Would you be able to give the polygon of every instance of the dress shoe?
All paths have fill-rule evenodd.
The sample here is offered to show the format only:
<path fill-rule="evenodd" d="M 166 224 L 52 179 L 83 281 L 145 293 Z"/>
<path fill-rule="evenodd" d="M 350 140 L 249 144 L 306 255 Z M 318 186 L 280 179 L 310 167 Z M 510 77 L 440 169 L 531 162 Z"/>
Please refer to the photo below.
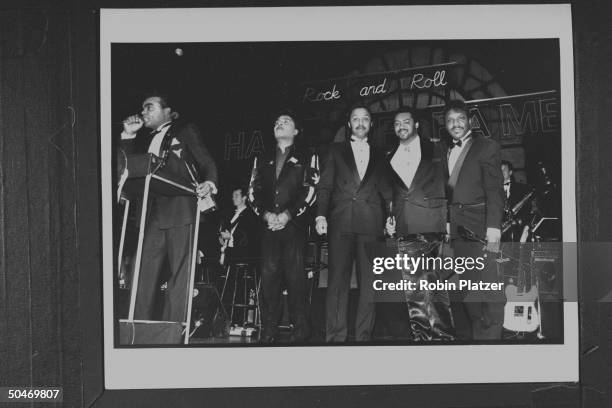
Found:
<path fill-rule="evenodd" d="M 277 340 L 278 332 L 278 328 L 272 325 L 273 324 L 266 323 L 263 328 L 260 339 L 260 342 L 268 344 L 275 343 Z"/>
<path fill-rule="evenodd" d="M 291 337 L 291 343 L 303 343 L 309 339 L 310 335 L 310 327 L 305 317 L 298 317 L 296 320 L 296 324 L 293 329 Z"/>

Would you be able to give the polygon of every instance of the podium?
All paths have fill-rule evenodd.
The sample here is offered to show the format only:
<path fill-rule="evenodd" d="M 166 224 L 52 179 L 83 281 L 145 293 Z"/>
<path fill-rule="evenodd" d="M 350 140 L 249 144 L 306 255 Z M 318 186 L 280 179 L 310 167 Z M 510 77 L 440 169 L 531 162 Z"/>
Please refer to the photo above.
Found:
<path fill-rule="evenodd" d="M 194 172 L 187 166 L 189 172 L 192 176 L 192 180 L 185 179 L 164 169 L 165 160 L 149 153 L 143 154 L 127 155 L 121 149 L 118 159 L 118 168 L 120 179 L 117 195 L 118 199 L 124 203 L 124 211 L 118 253 L 118 267 L 121 268 L 130 200 L 142 196 L 142 206 L 139 227 L 137 246 L 130 295 L 128 318 L 119 320 L 119 337 L 121 345 L 132 344 L 174 344 L 181 343 L 188 344 L 192 310 L 197 249 L 197 240 L 199 231 L 200 215 L 200 208 L 196 205 L 196 217 L 193 244 L 191 251 L 189 278 L 186 295 L 187 307 L 187 313 L 184 321 L 178 322 L 134 320 L 135 305 L 138 292 L 144 237 L 149 201 L 151 196 L 188 196 L 198 200 L 195 188 L 197 182 L 193 176 Z"/>

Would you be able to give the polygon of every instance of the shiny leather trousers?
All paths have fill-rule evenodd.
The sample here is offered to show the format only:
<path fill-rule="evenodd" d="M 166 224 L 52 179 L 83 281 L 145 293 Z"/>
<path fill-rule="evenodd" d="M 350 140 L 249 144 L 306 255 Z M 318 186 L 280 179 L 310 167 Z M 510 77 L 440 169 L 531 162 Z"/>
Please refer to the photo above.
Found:
<path fill-rule="evenodd" d="M 436 290 L 420 289 L 419 281 L 426 280 L 431 283 L 440 280 L 437 272 L 433 270 L 425 270 L 421 268 L 412 275 L 409 270 L 401 269 L 403 279 L 416 283 L 415 290 L 406 289 L 404 295 L 410 319 L 410 325 L 414 341 L 449 340 L 454 340 L 450 308 L 450 304 L 447 291 L 443 290 Z M 442 241 L 438 234 L 429 235 L 423 234 L 418 234 L 397 239 L 397 248 L 400 255 L 407 255 L 412 258 L 425 257 L 438 257 Z"/>

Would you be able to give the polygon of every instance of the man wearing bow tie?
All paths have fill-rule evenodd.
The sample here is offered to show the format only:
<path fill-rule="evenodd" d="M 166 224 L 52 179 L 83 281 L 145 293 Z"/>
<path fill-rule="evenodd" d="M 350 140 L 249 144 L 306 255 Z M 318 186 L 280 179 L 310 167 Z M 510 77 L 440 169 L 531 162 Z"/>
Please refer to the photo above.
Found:
<path fill-rule="evenodd" d="M 442 161 L 437 146 L 428 139 L 418 134 L 419 120 L 416 109 L 404 106 L 395 115 L 393 124 L 398 143 L 396 147 L 387 154 L 390 165 L 390 177 L 393 189 L 393 218 L 387 219 L 386 230 L 390 236 L 406 237 L 415 234 L 428 234 L 433 242 L 440 243 L 446 230 L 447 206 L 445 192 L 445 180 Z M 406 311 L 406 305 L 397 302 L 379 303 L 379 311 L 384 310 L 389 323 L 389 330 L 400 329 L 410 322 L 413 337 L 418 338 L 424 336 L 438 338 L 446 333 L 450 327 L 450 317 L 447 292 L 433 292 L 433 305 L 409 301 L 409 309 L 418 313 L 410 313 L 413 318 L 411 323 Z M 430 271 L 421 271 L 419 278 L 433 273 Z M 434 238 L 438 233 L 440 238 Z"/>
<path fill-rule="evenodd" d="M 222 246 L 222 251 L 225 262 L 250 262 L 254 260 L 256 255 L 256 241 L 258 244 L 258 231 L 259 223 L 254 213 L 246 204 L 248 198 L 247 193 L 245 188 L 236 188 L 232 193 L 232 201 L 235 207 L 234 211 L 226 217 L 222 223 L 219 235 L 219 241 Z"/>
<path fill-rule="evenodd" d="M 347 340 L 348 330 L 347 312 L 351 270 L 355 260 L 360 290 L 355 326 L 355 340 L 360 341 L 370 341 L 375 320 L 375 307 L 372 283 L 372 266 L 366 254 L 365 245 L 383 234 L 384 226 L 384 210 L 391 200 L 391 189 L 388 179 L 388 164 L 382 151 L 368 143 L 368 134 L 372 125 L 372 119 L 369 110 L 363 106 L 356 106 L 349 112 L 348 126 L 351 132 L 350 140 L 332 144 L 323 163 L 320 182 L 317 186 L 318 207 L 316 221 L 316 229 L 319 234 L 327 234 L 329 224 L 329 276 L 326 300 L 326 341 L 331 342 L 343 342 Z"/>
<path fill-rule="evenodd" d="M 156 294 L 162 269 L 167 264 L 170 268 L 162 320 L 180 322 L 186 319 L 190 264 L 197 206 L 197 199 L 189 196 L 151 196 L 143 243 L 141 269 L 135 306 L 134 318 L 138 320 L 152 320 Z M 124 120 L 120 146 L 127 153 L 151 153 L 157 156 L 166 158 L 164 169 L 186 180 L 190 180 L 196 183 L 196 192 L 200 198 L 217 192 L 217 169 L 214 161 L 203 143 L 201 134 L 196 126 L 190 123 L 178 124 L 173 120 L 176 115 L 167 96 L 159 93 L 152 93 L 142 103 L 142 115 L 133 115 Z"/>
<path fill-rule="evenodd" d="M 289 310 L 294 328 L 291 341 L 304 342 L 310 333 L 306 317 L 306 276 L 304 266 L 304 255 L 306 236 L 305 213 L 315 200 L 314 189 L 308 186 L 304 179 L 305 172 L 310 161 L 305 153 L 296 147 L 295 140 L 299 132 L 299 123 L 295 113 L 289 110 L 279 112 L 274 123 L 275 148 L 259 159 L 252 185 L 252 204 L 255 211 L 264 221 L 261 246 L 262 264 L 261 268 L 263 296 L 265 305 L 262 315 L 264 324 L 261 340 L 265 343 L 271 343 L 278 340 L 278 329 L 282 282 L 288 291 Z"/>
<path fill-rule="evenodd" d="M 487 251 L 497 253 L 499 249 L 504 202 L 500 161 L 500 147 L 494 140 L 474 135 L 471 130 L 467 106 L 461 101 L 450 101 L 445 108 L 445 120 L 446 128 L 452 139 L 446 156 L 447 191 L 449 202 L 450 233 L 456 257 L 475 257 L 483 256 L 482 245 L 465 239 L 458 234 L 458 227 L 462 226 L 485 238 Z M 463 339 L 500 339 L 503 316 L 503 294 L 495 292 L 471 291 L 458 294 L 451 305 L 457 336 Z M 487 266 L 482 271 L 472 270 L 460 276 L 465 279 L 499 282 L 491 255 Z M 457 279 L 460 275 L 456 275 L 452 278 Z"/>

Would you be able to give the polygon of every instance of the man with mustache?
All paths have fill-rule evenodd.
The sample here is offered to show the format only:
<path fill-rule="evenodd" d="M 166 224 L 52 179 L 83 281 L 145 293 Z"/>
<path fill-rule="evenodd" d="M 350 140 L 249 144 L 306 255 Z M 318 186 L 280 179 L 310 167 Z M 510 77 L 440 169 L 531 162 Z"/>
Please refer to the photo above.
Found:
<path fill-rule="evenodd" d="M 387 223 L 387 232 L 391 234 L 397 233 L 401 236 L 405 235 L 432 232 L 444 233 L 446 229 L 446 208 L 445 181 L 441 159 L 434 154 L 435 146 L 430 140 L 418 134 L 419 123 L 416 110 L 409 107 L 401 108 L 396 114 L 393 125 L 398 141 L 397 147 L 387 154 L 391 167 L 391 173 L 393 189 L 395 225 Z"/>
<path fill-rule="evenodd" d="M 197 199 L 189 196 L 150 196 L 151 208 L 149 212 L 143 242 L 141 270 L 138 285 L 138 292 L 135 305 L 134 318 L 138 320 L 152 320 L 159 277 L 164 265 L 169 265 L 170 271 L 162 320 L 179 322 L 186 320 L 190 264 L 197 206 Z M 160 157 L 167 157 L 164 169 L 187 180 L 197 179 L 196 192 L 199 197 L 204 197 L 217 192 L 217 169 L 214 161 L 203 143 L 201 134 L 197 127 L 190 123 L 179 124 L 174 121 L 175 114 L 168 96 L 157 92 L 149 95 L 142 104 L 142 116 L 132 115 L 124 120 L 120 146 L 127 153 L 151 153 Z M 144 127 L 150 132 L 141 132 Z"/>
<path fill-rule="evenodd" d="M 485 238 L 487 243 L 486 248 L 490 255 L 484 269 L 468 271 L 461 275 L 455 274 L 452 279 L 470 279 L 474 281 L 500 282 L 494 260 L 494 255 L 499 249 L 501 235 L 500 231 L 504 207 L 503 180 L 501 169 L 500 147 L 494 140 L 472 134 L 468 110 L 464 102 L 453 100 L 446 105 L 444 117 L 447 130 L 451 137 L 451 143 L 446 154 L 447 194 L 449 201 L 450 233 L 455 257 L 469 257 L 474 258 L 483 256 L 482 245 L 469 240 L 459 235 L 457 227 L 462 226 Z M 490 291 L 465 291 L 460 293 L 451 292 L 451 306 L 457 337 L 461 339 L 489 340 L 500 339 L 503 320 L 504 295 L 500 292 Z"/>
<path fill-rule="evenodd" d="M 390 162 L 390 177 L 393 188 L 393 219 L 389 218 L 386 224 L 387 234 L 416 240 L 415 234 L 426 235 L 433 248 L 429 256 L 435 256 L 446 230 L 447 206 L 445 192 L 445 180 L 441 158 L 437 151 L 437 146 L 428 139 L 418 134 L 419 122 L 416 109 L 404 106 L 395 115 L 393 124 L 398 144 L 394 149 L 387 154 L 387 158 Z M 446 333 L 450 327 L 450 314 L 448 308 L 448 293 L 444 292 L 409 294 L 411 298 L 408 303 L 412 318 L 408 317 L 405 304 L 393 302 L 380 302 L 379 307 L 387 311 L 386 316 L 391 322 L 395 316 L 396 323 L 387 325 L 392 329 L 396 327 L 401 328 L 409 319 L 413 338 L 418 339 L 425 339 L 447 337 Z M 433 271 L 422 270 L 413 278 L 423 279 L 430 275 L 435 276 Z M 408 254 L 415 257 L 420 254 Z"/>
<path fill-rule="evenodd" d="M 375 306 L 372 282 L 372 265 L 366 254 L 365 244 L 375 241 L 384 231 L 384 210 L 391 200 L 391 190 L 388 180 L 388 164 L 382 151 L 368 143 L 368 134 L 372 125 L 371 114 L 365 106 L 356 106 L 349 112 L 348 127 L 351 132 L 350 140 L 332 144 L 323 162 L 321 178 L 317 188 L 318 205 L 316 221 L 316 229 L 319 234 L 327 234 L 329 224 L 329 276 L 326 300 L 326 341 L 331 342 L 343 342 L 347 340 L 348 330 L 347 312 L 351 270 L 355 260 L 360 290 L 355 326 L 355 341 L 367 341 L 371 339 L 375 318 Z"/>
<path fill-rule="evenodd" d="M 281 308 L 281 290 L 283 281 L 288 291 L 289 309 L 293 322 L 294 328 L 291 341 L 304 342 L 310 333 L 306 317 L 306 277 L 304 267 L 304 255 L 306 235 L 305 220 L 305 212 L 315 199 L 314 190 L 304 183 L 304 174 L 309 163 L 305 153 L 296 147 L 295 140 L 299 132 L 299 123 L 295 113 L 289 110 L 283 110 L 277 116 L 274 125 L 274 134 L 277 143 L 274 150 L 265 155 L 257 164 L 252 182 L 252 204 L 255 211 L 265 223 L 261 237 L 261 266 L 263 297 L 265 305 L 262 311 L 264 323 L 261 339 L 263 343 L 271 343 L 278 340 L 278 326 Z"/>

